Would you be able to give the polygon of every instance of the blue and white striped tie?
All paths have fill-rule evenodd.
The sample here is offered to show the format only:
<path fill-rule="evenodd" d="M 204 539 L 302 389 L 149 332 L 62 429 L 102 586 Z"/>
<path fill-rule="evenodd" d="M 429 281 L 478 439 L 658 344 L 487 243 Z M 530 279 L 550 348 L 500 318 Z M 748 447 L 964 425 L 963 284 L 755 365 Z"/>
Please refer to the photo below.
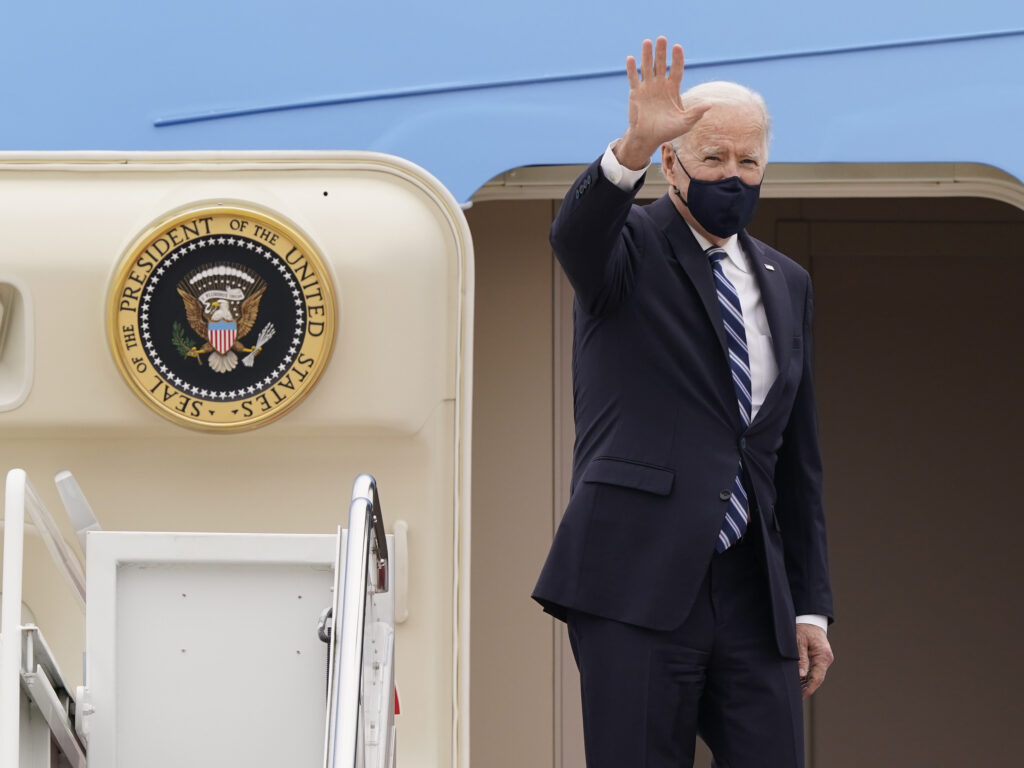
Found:
<path fill-rule="evenodd" d="M 725 275 L 721 260 L 728 255 L 722 248 L 711 248 L 706 252 L 711 262 L 728 343 L 729 362 L 741 417 L 745 427 L 749 425 L 751 418 L 751 378 L 745 329 L 740 301 L 734 286 Z M 729 505 L 716 545 L 716 551 L 723 552 L 742 537 L 746 530 L 749 517 L 748 497 L 742 481 L 742 462 L 735 477 Z"/>

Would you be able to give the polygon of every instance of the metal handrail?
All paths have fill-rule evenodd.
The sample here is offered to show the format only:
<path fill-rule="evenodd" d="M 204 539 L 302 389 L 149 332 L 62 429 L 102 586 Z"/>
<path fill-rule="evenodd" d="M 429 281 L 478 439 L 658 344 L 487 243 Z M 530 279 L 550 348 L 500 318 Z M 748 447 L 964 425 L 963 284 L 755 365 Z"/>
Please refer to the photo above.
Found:
<path fill-rule="evenodd" d="M 364 474 L 355 479 L 350 510 L 340 616 L 335 616 L 335 638 L 331 684 L 331 700 L 335 704 L 329 730 L 327 763 L 330 768 L 353 767 L 361 765 L 363 753 L 361 699 L 361 680 L 367 600 L 370 593 L 386 592 L 388 588 L 389 557 L 376 483 L 372 476 Z M 371 565 L 374 576 L 371 580 Z"/>
<path fill-rule="evenodd" d="M 3 550 L 3 593 L 0 608 L 0 633 L 3 639 L 0 643 L 0 768 L 14 768 L 18 765 L 20 745 L 19 718 L 22 657 L 22 644 L 20 640 L 24 553 L 24 538 L 27 513 L 55 563 L 70 585 L 73 594 L 83 609 L 85 605 L 85 577 L 81 565 L 73 551 L 60 534 L 56 524 L 49 512 L 39 499 L 24 470 L 15 468 L 7 474 L 5 492 Z"/>

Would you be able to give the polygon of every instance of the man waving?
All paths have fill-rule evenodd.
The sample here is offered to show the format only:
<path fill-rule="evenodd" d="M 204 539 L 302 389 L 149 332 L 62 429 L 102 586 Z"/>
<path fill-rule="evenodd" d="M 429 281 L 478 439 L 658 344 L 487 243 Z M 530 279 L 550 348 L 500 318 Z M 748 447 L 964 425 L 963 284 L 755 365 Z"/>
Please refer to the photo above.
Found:
<path fill-rule="evenodd" d="M 801 697 L 815 692 L 833 658 L 825 632 L 832 614 L 821 484 L 821 466 L 811 361 L 812 291 L 807 271 L 744 231 L 755 210 L 768 156 L 770 118 L 761 96 L 737 83 L 708 82 L 681 93 L 683 49 L 645 40 L 639 70 L 633 56 L 626 59 L 630 86 L 627 130 L 572 186 L 551 229 L 551 243 L 575 291 L 573 364 L 576 431 L 571 498 L 533 595 L 551 614 L 567 622 L 581 680 L 588 768 L 692 766 L 696 735 L 704 737 L 722 768 L 791 768 L 804 765 Z M 633 204 L 653 152 L 659 150 L 670 193 L 644 208 Z"/>

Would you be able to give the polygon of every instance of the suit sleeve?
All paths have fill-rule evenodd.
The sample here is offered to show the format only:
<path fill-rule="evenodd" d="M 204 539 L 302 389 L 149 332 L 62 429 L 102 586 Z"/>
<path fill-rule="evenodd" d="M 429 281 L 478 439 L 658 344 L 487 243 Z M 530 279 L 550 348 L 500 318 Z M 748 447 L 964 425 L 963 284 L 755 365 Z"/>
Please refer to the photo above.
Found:
<path fill-rule="evenodd" d="M 580 306 L 590 314 L 600 314 L 616 306 L 631 292 L 644 250 L 645 230 L 638 225 L 637 218 L 630 215 L 636 192 L 643 184 L 642 178 L 632 190 L 624 191 L 604 177 L 599 158 L 581 174 L 570 188 L 551 227 L 550 241 L 556 255 L 573 287 Z"/>
<path fill-rule="evenodd" d="M 806 279 L 803 331 L 803 372 L 790 419 L 785 431 L 776 469 L 777 502 L 775 512 L 783 538 L 786 568 L 796 614 L 817 614 L 826 616 L 830 623 L 834 617 L 833 602 L 829 576 L 826 529 L 822 497 L 822 467 L 812 371 L 812 329 L 813 297 L 809 278 Z"/>

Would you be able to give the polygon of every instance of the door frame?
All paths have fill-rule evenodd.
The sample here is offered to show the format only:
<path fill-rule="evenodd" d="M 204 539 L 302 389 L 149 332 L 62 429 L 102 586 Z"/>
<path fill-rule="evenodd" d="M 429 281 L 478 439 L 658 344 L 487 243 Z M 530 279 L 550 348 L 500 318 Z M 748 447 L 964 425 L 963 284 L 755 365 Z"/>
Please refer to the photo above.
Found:
<path fill-rule="evenodd" d="M 996 167 L 973 163 L 873 163 L 853 164 L 825 163 L 811 164 L 781 163 L 770 166 L 762 188 L 763 199 L 977 197 L 1001 201 L 1024 211 L 1024 183 Z M 552 258 L 553 468 L 552 530 L 557 527 L 569 498 L 569 483 L 574 432 L 571 376 L 572 318 L 573 290 L 556 262 Z M 578 679 L 565 628 L 560 622 L 552 622 L 554 768 L 582 768 L 584 763 Z M 469 203 L 508 200 L 552 200 L 552 219 L 561 199 L 586 165 L 521 167 L 500 174 L 480 188 Z M 668 184 L 656 169 L 637 195 L 640 200 L 654 199 L 668 192 Z M 805 750 L 808 768 L 813 768 L 813 698 L 805 701 Z"/>

